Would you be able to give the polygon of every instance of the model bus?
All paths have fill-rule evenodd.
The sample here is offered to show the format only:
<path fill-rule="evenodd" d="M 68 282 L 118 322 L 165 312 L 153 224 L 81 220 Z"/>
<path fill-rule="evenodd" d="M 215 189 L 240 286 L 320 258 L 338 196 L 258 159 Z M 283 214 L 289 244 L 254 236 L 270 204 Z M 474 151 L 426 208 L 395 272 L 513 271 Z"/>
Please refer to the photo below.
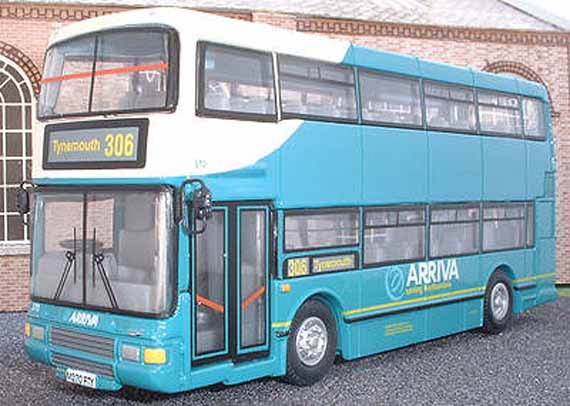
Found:
<path fill-rule="evenodd" d="M 88 20 L 61 28 L 53 35 L 47 53 L 34 137 L 33 179 L 22 186 L 18 203 L 32 230 L 31 303 L 27 319 L 25 347 L 33 360 L 52 366 L 59 379 L 108 391 L 130 386 L 164 392 L 177 392 L 219 383 L 230 385 L 266 376 L 285 376 L 292 384 L 309 385 L 323 378 L 336 356 L 349 360 L 472 329 L 496 333 L 505 329 L 512 315 L 555 299 L 555 167 L 549 101 L 544 87 L 535 83 L 366 48 L 354 44 L 186 10 L 165 8 L 135 10 Z"/>

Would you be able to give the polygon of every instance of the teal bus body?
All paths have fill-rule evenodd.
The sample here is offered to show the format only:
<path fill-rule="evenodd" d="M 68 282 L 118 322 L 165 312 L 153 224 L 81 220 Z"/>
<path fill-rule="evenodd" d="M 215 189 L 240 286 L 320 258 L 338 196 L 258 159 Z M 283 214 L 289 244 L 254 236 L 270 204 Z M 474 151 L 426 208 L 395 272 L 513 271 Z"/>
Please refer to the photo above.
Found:
<path fill-rule="evenodd" d="M 199 356 L 192 356 L 195 321 L 192 316 L 193 290 L 193 240 L 178 226 L 178 237 L 175 307 L 167 318 L 149 318 L 85 310 L 99 319 L 96 330 L 70 324 L 69 320 L 77 309 L 56 304 L 32 302 L 27 320 L 32 326 L 42 326 L 49 332 L 41 339 L 27 338 L 25 346 L 32 359 L 55 367 L 58 377 L 65 378 L 64 370 L 52 362 L 49 329 L 56 326 L 115 339 L 112 377 L 97 375 L 97 388 L 115 390 L 127 385 L 163 392 L 178 392 L 221 382 L 230 385 L 265 376 L 281 376 L 287 373 L 287 342 L 295 313 L 310 299 L 316 299 L 327 305 L 334 316 L 338 332 L 337 355 L 350 360 L 483 326 L 484 295 L 491 274 L 499 268 L 508 275 L 513 287 L 513 313 L 518 314 L 534 306 L 555 300 L 555 169 L 548 97 L 542 86 L 514 78 L 494 75 L 351 45 L 342 64 L 352 67 L 538 98 L 543 101 L 546 124 L 546 141 L 428 130 L 425 124 L 420 128 L 402 128 L 305 120 L 283 145 L 251 166 L 232 171 L 200 176 L 212 192 L 216 206 L 227 213 L 232 204 L 239 204 L 236 210 L 261 209 L 277 234 L 273 244 L 267 237 L 268 296 L 266 341 L 260 350 L 264 356 L 238 361 L 227 359 L 201 364 Z M 379 206 L 422 205 L 428 212 L 439 204 L 471 202 L 478 207 L 484 202 L 532 202 L 534 206 L 534 241 L 532 246 L 496 252 L 480 252 L 459 257 L 429 258 L 427 246 L 420 260 L 364 267 L 364 213 L 366 208 Z M 285 217 L 288 212 L 323 208 L 352 208 L 359 218 L 358 244 L 344 247 L 318 248 L 309 251 L 285 250 Z M 354 269 L 299 277 L 286 277 L 287 260 L 305 257 L 342 256 L 346 254 L 355 259 Z M 179 187 L 186 176 L 168 178 L 34 179 L 36 185 L 114 185 L 155 184 Z M 150 365 L 120 359 L 119 349 L 124 343 L 141 348 L 165 348 L 168 361 L 163 365 Z M 422 290 L 394 294 L 388 286 L 392 276 L 410 280 L 412 272 L 425 272 Z M 57 353 L 108 365 L 108 359 L 69 348 L 57 348 Z M 226 350 L 232 339 L 226 327 L 224 341 Z M 133 330 L 143 332 L 138 336 L 131 334 Z M 226 241 L 230 232 L 226 221 Z"/>

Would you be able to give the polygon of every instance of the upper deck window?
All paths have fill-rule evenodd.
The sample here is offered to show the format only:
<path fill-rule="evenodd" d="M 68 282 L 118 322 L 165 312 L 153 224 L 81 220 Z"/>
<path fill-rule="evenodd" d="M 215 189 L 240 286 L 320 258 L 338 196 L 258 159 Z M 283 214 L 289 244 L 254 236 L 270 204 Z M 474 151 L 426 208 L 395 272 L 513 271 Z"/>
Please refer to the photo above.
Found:
<path fill-rule="evenodd" d="M 360 71 L 359 75 L 362 117 L 363 121 L 366 123 L 372 122 L 382 124 L 382 123 L 409 126 L 422 126 L 422 113 L 419 80 L 400 77 L 390 76 L 372 72 Z"/>
<path fill-rule="evenodd" d="M 520 106 L 520 101 L 518 97 L 514 95 L 483 91 L 478 91 L 479 115 L 481 132 L 485 132 L 515 136 L 520 137 L 522 133 L 522 128 Z"/>
<path fill-rule="evenodd" d="M 170 81 L 174 66 L 171 54 L 173 35 L 165 29 L 145 28 L 103 32 L 84 36 L 57 44 L 48 49 L 39 105 L 39 118 L 52 118 L 70 115 L 83 115 L 166 109 L 173 106 L 175 102 L 175 92 Z"/>
<path fill-rule="evenodd" d="M 472 89 L 463 87 L 447 85 L 431 82 L 425 82 L 424 86 L 427 121 L 428 127 L 433 129 L 454 130 L 462 130 L 472 132 L 476 131 L 476 120 L 474 94 Z"/>
<path fill-rule="evenodd" d="M 233 118 L 256 118 L 262 120 L 276 120 L 276 111 L 272 57 L 270 53 L 261 52 L 220 45 L 202 43 L 199 47 L 200 54 L 198 112 L 199 114 L 212 115 Z"/>
<path fill-rule="evenodd" d="M 545 128 L 544 105 L 541 100 L 530 98 L 523 98 L 524 133 L 527 138 L 537 139 L 541 140 L 545 139 Z"/>
<path fill-rule="evenodd" d="M 333 121 L 356 121 L 357 117 L 354 72 L 350 67 L 283 55 L 279 55 L 279 67 L 281 94 L 281 104 L 284 117 L 294 117 L 323 119 Z"/>

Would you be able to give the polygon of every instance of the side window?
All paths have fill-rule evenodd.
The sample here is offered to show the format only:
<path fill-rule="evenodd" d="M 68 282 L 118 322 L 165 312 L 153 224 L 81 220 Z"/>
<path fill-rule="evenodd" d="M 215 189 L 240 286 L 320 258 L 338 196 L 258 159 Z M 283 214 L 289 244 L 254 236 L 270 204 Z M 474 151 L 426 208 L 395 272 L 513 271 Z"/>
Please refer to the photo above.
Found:
<path fill-rule="evenodd" d="M 473 89 L 462 87 L 445 85 L 432 82 L 424 82 L 425 101 L 426 107 L 427 124 L 429 128 L 436 129 L 448 129 L 473 131 L 477 128 L 474 97 Z"/>
<path fill-rule="evenodd" d="M 204 114 L 220 115 L 249 117 L 266 117 L 270 119 L 276 119 L 276 110 L 274 88 L 273 63 L 271 54 L 220 45 L 208 44 L 200 44 L 200 65 L 199 70 L 200 78 L 199 83 L 200 91 L 199 95 L 198 112 Z"/>
<path fill-rule="evenodd" d="M 319 118 L 346 121 L 355 121 L 357 117 L 354 74 L 353 69 L 349 67 L 283 55 L 278 56 L 282 111 L 284 117 L 300 117 Z"/>
<path fill-rule="evenodd" d="M 360 70 L 359 75 L 360 94 L 361 102 L 362 118 L 364 122 L 373 123 L 388 123 L 418 126 L 422 126 L 422 113 L 419 80 L 402 78 L 364 71 Z"/>
<path fill-rule="evenodd" d="M 518 96 L 482 91 L 478 91 L 479 117 L 481 132 L 486 132 L 498 134 L 511 135 L 520 137 L 522 133 L 522 128 L 520 108 L 520 102 Z"/>
<path fill-rule="evenodd" d="M 312 210 L 304 212 L 298 212 L 292 211 L 285 214 L 285 251 L 307 250 L 331 247 L 352 246 L 359 244 L 359 213 L 356 209 L 352 210 L 340 210 L 326 213 L 321 210 Z"/>
<path fill-rule="evenodd" d="M 535 225 L 534 210 L 534 202 L 528 202 L 527 204 L 526 217 L 527 235 L 526 239 L 526 243 L 527 247 L 534 247 L 534 229 Z"/>
<path fill-rule="evenodd" d="M 430 214 L 430 257 L 434 258 L 459 255 L 473 254 L 479 252 L 479 206 L 473 206 L 463 205 L 459 206 L 455 205 L 453 206 L 441 206 L 432 208 Z"/>
<path fill-rule="evenodd" d="M 425 208 L 421 207 L 400 209 L 370 209 L 365 211 L 364 240 L 364 265 L 377 265 L 396 262 L 419 260 L 425 256 Z"/>
<path fill-rule="evenodd" d="M 526 138 L 536 139 L 541 140 L 545 140 L 545 127 L 544 106 L 543 102 L 537 99 L 529 98 L 523 98 L 524 133 Z"/>
<path fill-rule="evenodd" d="M 495 251 L 520 248 L 525 247 L 525 242 L 528 237 L 527 232 L 525 232 L 525 203 L 509 203 L 507 204 L 489 204 L 484 206 L 483 223 L 483 251 Z"/>

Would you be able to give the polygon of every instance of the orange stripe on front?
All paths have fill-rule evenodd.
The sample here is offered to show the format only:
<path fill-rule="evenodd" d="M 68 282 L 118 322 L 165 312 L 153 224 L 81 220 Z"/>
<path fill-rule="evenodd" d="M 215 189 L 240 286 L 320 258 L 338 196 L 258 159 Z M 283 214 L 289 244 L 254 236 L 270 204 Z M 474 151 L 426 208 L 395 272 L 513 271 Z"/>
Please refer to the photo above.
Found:
<path fill-rule="evenodd" d="M 244 310 L 257 299 L 265 292 L 265 286 L 262 286 L 242 302 L 242 311 Z"/>
<path fill-rule="evenodd" d="M 159 64 L 143 65 L 103 70 L 95 71 L 95 76 L 100 76 L 133 72 L 149 71 L 154 70 L 165 70 L 169 67 L 167 63 L 161 63 Z M 71 74 L 56 77 L 46 78 L 41 81 L 41 84 L 47 84 L 55 82 L 78 79 L 89 78 L 92 76 L 92 72 L 83 72 L 79 73 Z"/>
<path fill-rule="evenodd" d="M 204 297 L 197 295 L 197 303 L 205 306 L 210 308 L 215 311 L 220 313 L 224 313 L 224 306 L 221 305 Z"/>

